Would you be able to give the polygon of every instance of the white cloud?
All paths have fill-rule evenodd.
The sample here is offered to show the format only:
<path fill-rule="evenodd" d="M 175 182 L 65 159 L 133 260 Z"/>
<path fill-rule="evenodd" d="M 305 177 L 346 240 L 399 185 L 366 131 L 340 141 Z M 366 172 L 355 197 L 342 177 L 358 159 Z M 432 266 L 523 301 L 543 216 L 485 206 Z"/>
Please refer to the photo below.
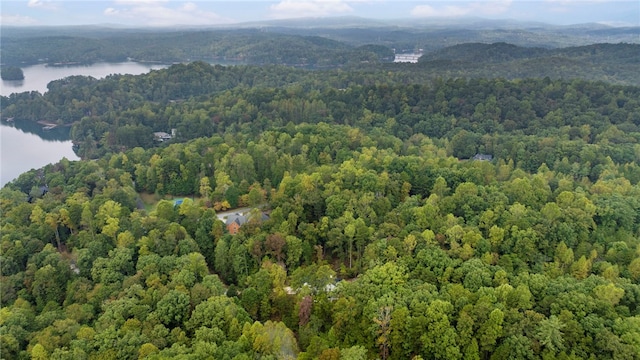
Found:
<path fill-rule="evenodd" d="M 55 4 L 48 0 L 29 0 L 27 4 L 28 7 L 32 8 L 36 8 L 48 10 L 56 10 L 57 8 Z"/>
<path fill-rule="evenodd" d="M 311 17 L 319 17 L 354 12 L 353 8 L 347 2 L 363 2 L 361 1 L 325 0 L 283 0 L 278 3 L 270 6 L 271 14 L 272 18 L 288 18 Z"/>
<path fill-rule="evenodd" d="M 581 8 L 587 5 L 600 5 L 610 3 L 610 7 L 614 7 L 623 3 L 637 2 L 639 0 L 544 0 L 548 5 L 548 11 L 556 13 L 564 13 L 568 14 L 572 12 L 577 8 Z"/>
<path fill-rule="evenodd" d="M 0 14 L 0 23 L 4 25 L 13 26 L 22 26 L 37 25 L 38 21 L 28 16 L 16 15 L 12 15 Z"/>
<path fill-rule="evenodd" d="M 185 11 L 189 12 L 197 10 L 197 6 L 194 3 L 190 2 L 189 3 L 185 3 L 182 7 L 182 10 Z"/>
<path fill-rule="evenodd" d="M 116 16 L 120 14 L 120 11 L 114 8 L 111 8 L 111 7 L 104 10 L 104 15 L 111 16 Z"/>
<path fill-rule="evenodd" d="M 114 0 L 114 3 L 120 5 L 149 5 L 165 3 L 169 0 Z"/>
<path fill-rule="evenodd" d="M 575 4 L 596 3 L 605 3 L 609 2 L 611 3 L 620 2 L 624 2 L 625 0 L 546 0 L 544 1 L 552 3 L 569 4 Z M 626 0 L 628 1 L 636 1 L 634 0 Z"/>
<path fill-rule="evenodd" d="M 213 12 L 200 9 L 195 3 L 188 2 L 176 7 L 168 7 L 165 0 L 117 0 L 113 2 L 116 6 L 107 8 L 103 12 L 104 15 L 128 20 L 135 25 L 158 26 L 185 25 L 212 25 L 226 23 L 230 23 L 232 20 L 224 18 Z"/>
<path fill-rule="evenodd" d="M 458 5 L 439 5 L 435 6 L 431 5 L 419 5 L 413 8 L 411 12 L 411 16 L 422 17 L 452 17 L 497 15 L 508 11 L 512 3 L 512 0 L 489 0 L 491 1 L 473 2 L 465 2 Z"/>
<path fill-rule="evenodd" d="M 434 7 L 430 5 L 420 5 L 413 8 L 410 14 L 417 17 L 457 17 L 466 15 L 470 13 L 470 9 L 468 7 L 464 7 L 452 5 Z"/>

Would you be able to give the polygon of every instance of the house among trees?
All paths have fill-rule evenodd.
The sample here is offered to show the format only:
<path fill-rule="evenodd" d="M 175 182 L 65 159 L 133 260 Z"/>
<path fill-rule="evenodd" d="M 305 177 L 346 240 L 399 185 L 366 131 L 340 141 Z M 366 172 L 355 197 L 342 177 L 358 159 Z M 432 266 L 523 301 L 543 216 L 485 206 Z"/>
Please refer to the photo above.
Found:
<path fill-rule="evenodd" d="M 155 132 L 153 133 L 154 137 L 154 140 L 161 142 L 167 141 L 172 139 L 172 138 L 176 136 L 177 129 L 171 129 L 171 134 L 164 132 Z"/>
<path fill-rule="evenodd" d="M 47 194 L 49 191 L 48 185 L 45 184 L 45 185 L 39 187 L 39 191 L 38 196 L 41 197 Z"/>
<path fill-rule="evenodd" d="M 226 225 L 228 232 L 232 235 L 236 235 L 239 230 L 241 226 L 245 224 L 248 220 L 246 216 L 235 213 L 237 214 L 229 215 L 226 221 Z"/>
<path fill-rule="evenodd" d="M 491 161 L 493 160 L 493 156 L 489 154 L 485 154 L 477 153 L 473 158 L 473 160 L 482 161 Z"/>
<path fill-rule="evenodd" d="M 169 140 L 173 137 L 171 135 L 165 132 L 154 132 L 154 138 L 156 141 L 163 142 L 167 140 Z"/>
<path fill-rule="evenodd" d="M 237 234 L 241 226 L 242 226 L 248 222 L 252 219 L 257 219 L 257 214 L 259 213 L 247 212 L 249 213 L 241 214 L 238 213 L 227 216 L 225 224 L 229 233 L 229 234 L 233 235 Z M 259 220 L 260 222 L 268 220 L 269 216 L 263 212 L 259 212 L 260 215 Z"/>

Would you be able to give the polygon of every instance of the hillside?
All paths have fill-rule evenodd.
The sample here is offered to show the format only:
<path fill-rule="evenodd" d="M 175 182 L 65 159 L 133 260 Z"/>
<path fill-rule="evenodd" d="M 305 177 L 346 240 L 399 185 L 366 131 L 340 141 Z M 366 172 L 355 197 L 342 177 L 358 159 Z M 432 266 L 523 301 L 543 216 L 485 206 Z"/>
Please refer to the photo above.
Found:
<path fill-rule="evenodd" d="M 427 53 L 419 59 L 420 65 L 425 71 L 434 73 L 447 72 L 449 76 L 502 77 L 509 79 L 549 77 L 553 79 L 589 79 L 631 85 L 640 85 L 640 44 L 596 44 L 584 46 L 552 49 L 519 47 L 511 44 L 501 43 L 486 44 L 480 43 L 458 45 Z"/>
<path fill-rule="evenodd" d="M 21 37 L 2 37 L 2 62 L 7 64 L 64 63 L 89 63 L 103 61 L 114 62 L 130 60 L 169 63 L 199 60 L 215 63 L 276 64 L 314 67 L 346 65 L 350 62 L 359 62 L 363 60 L 380 61 L 375 54 L 366 52 L 340 42 L 316 36 L 304 36 L 267 33 L 256 30 L 238 30 L 198 31 L 190 30 L 177 32 L 138 32 L 124 31 L 113 35 L 98 37 L 86 37 L 77 32 L 72 35 Z"/>

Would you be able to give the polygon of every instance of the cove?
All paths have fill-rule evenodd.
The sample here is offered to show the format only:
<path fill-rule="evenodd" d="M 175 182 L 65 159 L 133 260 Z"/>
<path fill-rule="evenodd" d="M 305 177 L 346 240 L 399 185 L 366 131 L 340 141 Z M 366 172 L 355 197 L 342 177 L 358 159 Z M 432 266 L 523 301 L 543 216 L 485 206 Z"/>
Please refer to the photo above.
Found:
<path fill-rule="evenodd" d="M 42 130 L 42 125 L 17 119 L 12 123 L 7 122 L 3 117 L 0 127 L 0 187 L 13 180 L 23 173 L 32 169 L 37 169 L 51 163 L 56 163 L 63 158 L 71 160 L 80 160 L 72 148 L 72 143 L 69 139 L 69 127 L 60 127 L 46 131 Z M 111 74 L 129 74 L 136 75 L 146 73 L 151 70 L 166 68 L 166 65 L 156 64 L 147 64 L 135 62 L 126 62 L 122 63 L 97 63 L 85 66 L 81 65 L 71 66 L 48 66 L 44 64 L 22 67 L 26 79 L 18 81 L 0 81 L 0 95 L 7 96 L 13 93 L 36 91 L 44 94 L 47 90 L 47 84 L 52 81 L 75 75 L 91 76 L 95 78 L 103 78 Z"/>
<path fill-rule="evenodd" d="M 89 65 L 57 66 L 51 66 L 43 64 L 22 67 L 25 78 L 24 80 L 11 80 L 13 81 L 2 80 L 0 90 L 0 95 L 8 96 L 12 93 L 18 93 L 28 91 L 37 91 L 44 94 L 47 90 L 47 84 L 52 81 L 75 75 L 91 76 L 98 79 L 113 74 L 127 74 L 136 75 L 146 73 L 152 70 L 166 68 L 168 65 L 156 64 L 148 64 L 129 61 L 121 63 L 96 63 Z"/>
<path fill-rule="evenodd" d="M 72 148 L 72 143 L 69 139 L 69 128 L 58 128 L 47 131 L 41 130 L 42 126 L 38 124 L 24 121 L 25 122 L 16 122 L 14 126 L 7 125 L 4 121 L 0 129 L 0 187 L 13 180 L 23 173 L 32 169 L 37 169 L 51 163 L 56 163 L 63 158 L 70 160 L 80 160 Z"/>

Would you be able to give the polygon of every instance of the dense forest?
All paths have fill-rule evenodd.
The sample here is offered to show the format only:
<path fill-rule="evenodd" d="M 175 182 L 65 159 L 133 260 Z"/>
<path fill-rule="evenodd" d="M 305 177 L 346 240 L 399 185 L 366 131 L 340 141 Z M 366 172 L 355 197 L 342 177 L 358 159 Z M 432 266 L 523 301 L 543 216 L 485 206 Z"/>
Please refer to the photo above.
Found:
<path fill-rule="evenodd" d="M 553 50 L 497 44 L 470 44 L 437 52 L 415 64 L 362 63 L 351 69 L 311 70 L 273 65 L 222 66 L 193 61 L 137 76 L 113 75 L 101 80 L 77 76 L 51 82 L 45 94 L 34 92 L 1 97 L 2 115 L 20 121 L 48 120 L 72 125 L 71 136 L 83 161 L 63 161 L 25 173 L 0 190 L 0 357 L 10 359 L 588 359 L 639 359 L 640 345 L 640 87 L 614 81 L 595 81 L 546 73 L 521 77 L 463 76 L 446 63 L 464 62 L 468 50 L 477 52 L 488 66 L 571 53 L 585 62 L 617 59 L 621 73 L 638 67 L 637 45 L 609 45 Z M 238 233 L 232 235 L 218 213 L 242 207 L 250 209 Z M 364 46 L 366 54 L 381 53 L 379 47 Z M 153 136 L 158 131 L 173 135 L 163 141 Z"/>
<path fill-rule="evenodd" d="M 222 63 L 277 64 L 305 67 L 341 66 L 364 61 L 393 61 L 393 51 L 389 48 L 380 46 L 382 53 L 374 51 L 366 46 L 351 46 L 344 43 L 317 36 L 306 36 L 271 33 L 253 29 L 245 30 L 189 31 L 156 33 L 148 32 L 127 32 L 101 38 L 87 37 L 79 34 L 30 37 L 9 36 L 3 39 L 2 62 L 8 64 L 34 64 L 44 62 L 50 64 L 84 64 L 102 61 L 111 62 L 120 62 L 132 59 L 137 61 L 171 63 L 197 60 Z"/>
<path fill-rule="evenodd" d="M 176 140 L 182 141 L 229 131 L 236 132 L 243 129 L 256 135 L 277 125 L 323 122 L 356 126 L 363 130 L 382 129 L 404 141 L 419 133 L 434 138 L 445 138 L 453 144 L 455 157 L 468 158 L 479 152 L 490 152 L 504 159 L 510 158 L 532 171 L 545 162 L 552 163 L 566 157 L 576 159 L 583 146 L 591 144 L 606 134 L 616 139 L 599 147 L 598 156 L 622 163 L 634 161 L 634 145 L 639 137 L 640 114 L 638 103 L 640 95 L 637 87 L 619 86 L 598 82 L 552 80 L 548 78 L 511 81 L 500 79 L 431 79 L 430 72 L 408 71 L 334 71 L 312 72 L 284 67 L 214 66 L 199 62 L 186 65 L 181 64 L 140 76 L 111 76 L 99 81 L 89 77 L 71 77 L 50 83 L 44 96 L 36 92 L 16 94 L 2 98 L 4 116 L 33 121 L 45 119 L 62 124 L 72 124 L 72 138 L 79 147 L 79 156 L 91 158 L 139 146 L 145 148 L 154 146 L 153 132 L 177 130 Z M 555 150 L 556 143 L 547 144 L 545 152 L 540 154 L 539 136 L 557 136 L 567 133 L 571 140 L 581 139 L 585 142 L 574 149 Z"/>

